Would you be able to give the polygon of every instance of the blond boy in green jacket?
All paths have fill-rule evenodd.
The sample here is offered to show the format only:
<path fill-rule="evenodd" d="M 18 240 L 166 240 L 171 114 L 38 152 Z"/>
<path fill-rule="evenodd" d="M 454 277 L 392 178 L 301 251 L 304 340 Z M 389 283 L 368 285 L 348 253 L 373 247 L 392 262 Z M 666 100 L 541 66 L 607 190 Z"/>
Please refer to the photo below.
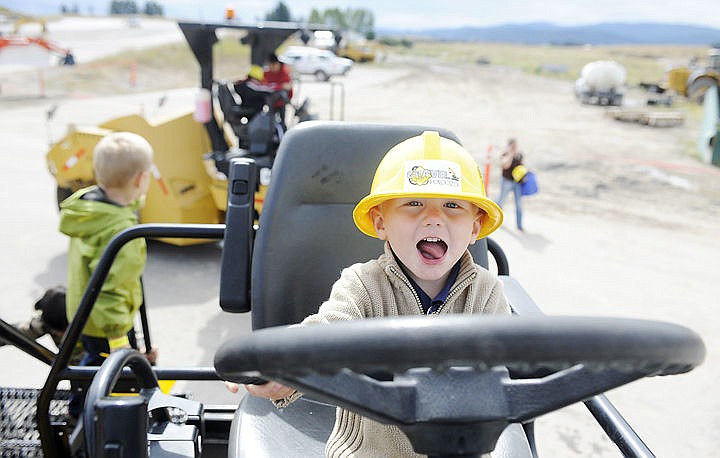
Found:
<path fill-rule="evenodd" d="M 153 152 L 151 145 L 139 135 L 127 132 L 117 132 L 106 136 L 98 142 L 94 150 L 93 163 L 97 185 L 79 190 L 61 203 L 59 230 L 70 237 L 66 307 L 67 319 L 71 321 L 76 312 L 87 285 L 108 243 L 116 234 L 139 223 L 137 213 L 150 184 Z M 136 239 L 127 243 L 119 252 L 102 287 L 80 339 L 85 351 L 80 365 L 85 366 L 101 365 L 107 354 L 122 348 L 134 347 L 134 317 L 142 303 L 141 275 L 146 261 L 146 244 L 144 239 Z M 79 416 L 82 400 L 75 395 L 70 401 L 70 414 L 75 417 Z M 153 361 L 156 355 L 151 350 L 147 357 Z"/>

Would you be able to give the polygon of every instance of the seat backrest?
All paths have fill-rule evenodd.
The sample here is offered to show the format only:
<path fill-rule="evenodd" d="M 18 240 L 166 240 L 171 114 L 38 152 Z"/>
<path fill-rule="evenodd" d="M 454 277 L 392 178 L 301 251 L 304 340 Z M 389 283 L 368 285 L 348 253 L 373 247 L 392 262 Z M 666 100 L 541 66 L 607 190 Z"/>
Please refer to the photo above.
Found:
<path fill-rule="evenodd" d="M 392 146 L 425 130 L 438 130 L 442 136 L 458 141 L 454 134 L 444 129 L 418 126 L 309 121 L 290 129 L 282 141 L 272 171 L 272 178 L 261 213 L 252 256 L 251 289 L 252 324 L 254 329 L 296 323 L 316 311 L 329 294 L 332 284 L 338 279 L 342 269 L 352 264 L 376 258 L 382 252 L 383 242 L 362 234 L 353 223 L 352 212 L 357 202 L 369 193 L 375 170 L 381 159 Z M 473 246 L 473 254 L 477 263 L 487 266 L 487 245 L 483 239 Z"/>
<path fill-rule="evenodd" d="M 232 90 L 227 82 L 223 81 L 220 81 L 216 83 L 217 96 L 220 107 L 223 114 L 225 118 L 228 122 L 232 122 L 231 120 L 233 117 L 233 107 L 240 105 L 235 99 L 232 94 Z"/>

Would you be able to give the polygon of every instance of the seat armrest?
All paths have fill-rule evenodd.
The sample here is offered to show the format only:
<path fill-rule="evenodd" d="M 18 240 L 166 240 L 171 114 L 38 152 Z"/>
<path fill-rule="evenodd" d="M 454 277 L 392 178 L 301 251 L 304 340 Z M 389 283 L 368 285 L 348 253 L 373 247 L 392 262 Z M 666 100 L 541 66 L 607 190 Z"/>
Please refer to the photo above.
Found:
<path fill-rule="evenodd" d="M 237 158 L 230 161 L 228 185 L 228 199 L 226 215 L 226 224 L 221 261 L 220 289 L 219 298 L 220 306 L 224 311 L 236 313 L 250 312 L 250 272 L 254 234 L 254 196 L 258 186 L 257 166 L 251 158 Z"/>
<path fill-rule="evenodd" d="M 517 280 L 513 277 L 502 275 L 497 276 L 503 284 L 505 295 L 512 310 L 513 314 L 525 316 L 542 316 L 544 314 L 538 305 L 533 300 Z"/>

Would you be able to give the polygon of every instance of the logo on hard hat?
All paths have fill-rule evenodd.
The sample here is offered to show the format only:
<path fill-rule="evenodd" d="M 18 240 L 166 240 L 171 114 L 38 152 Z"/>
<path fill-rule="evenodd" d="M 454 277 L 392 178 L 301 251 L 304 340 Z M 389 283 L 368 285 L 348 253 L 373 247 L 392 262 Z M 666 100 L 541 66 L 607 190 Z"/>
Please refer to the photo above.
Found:
<path fill-rule="evenodd" d="M 413 166 L 408 175 L 408 179 L 411 184 L 421 186 L 425 185 L 429 182 L 432 177 L 432 171 L 428 170 L 421 166 Z"/>
<path fill-rule="evenodd" d="M 405 184 L 406 190 L 410 190 L 428 192 L 452 192 L 461 189 L 461 174 L 460 165 L 454 162 L 441 160 L 424 160 L 422 161 L 408 161 L 405 165 L 407 180 Z"/>

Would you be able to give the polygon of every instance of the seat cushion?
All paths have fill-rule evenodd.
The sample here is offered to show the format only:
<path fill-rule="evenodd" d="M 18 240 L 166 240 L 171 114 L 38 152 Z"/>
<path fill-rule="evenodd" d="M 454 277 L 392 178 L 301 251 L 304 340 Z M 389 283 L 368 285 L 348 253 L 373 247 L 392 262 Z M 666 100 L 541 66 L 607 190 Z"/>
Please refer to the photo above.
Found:
<path fill-rule="evenodd" d="M 306 398 L 302 398 L 283 409 L 278 409 L 268 400 L 246 394 L 236 411 L 230 434 L 228 452 L 228 458 L 271 458 L 324 457 L 324 448 L 335 421 L 335 407 Z"/>

